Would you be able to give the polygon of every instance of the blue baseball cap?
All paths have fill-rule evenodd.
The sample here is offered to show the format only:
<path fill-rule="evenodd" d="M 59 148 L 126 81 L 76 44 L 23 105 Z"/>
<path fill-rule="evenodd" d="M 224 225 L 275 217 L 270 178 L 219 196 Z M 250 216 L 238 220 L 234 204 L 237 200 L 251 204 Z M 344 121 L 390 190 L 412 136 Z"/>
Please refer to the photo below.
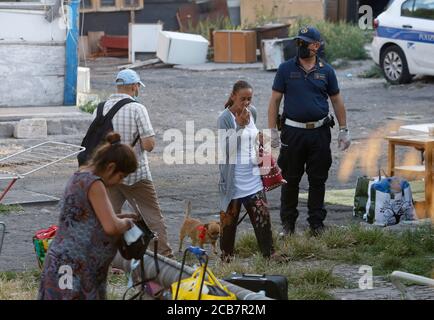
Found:
<path fill-rule="evenodd" d="M 300 39 L 310 43 L 316 42 L 320 42 L 322 41 L 320 32 L 319 31 L 319 30 L 314 27 L 310 26 L 307 26 L 300 28 L 298 35 L 298 36 L 295 37 L 295 39 Z"/>
<path fill-rule="evenodd" d="M 139 83 L 141 86 L 145 87 L 145 85 L 141 81 L 139 75 L 134 71 L 130 69 L 124 69 L 117 74 L 116 81 L 116 85 L 127 85 Z"/>

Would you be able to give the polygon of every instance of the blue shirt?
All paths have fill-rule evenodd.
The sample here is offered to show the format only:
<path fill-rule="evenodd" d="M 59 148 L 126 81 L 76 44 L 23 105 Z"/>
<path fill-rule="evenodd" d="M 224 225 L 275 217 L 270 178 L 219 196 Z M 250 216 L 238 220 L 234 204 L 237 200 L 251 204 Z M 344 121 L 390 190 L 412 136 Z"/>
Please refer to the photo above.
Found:
<path fill-rule="evenodd" d="M 335 72 L 331 66 L 317 58 L 316 66 L 307 73 L 300 65 L 297 57 L 281 64 L 279 67 L 273 83 L 273 90 L 284 94 L 284 107 L 283 116 L 297 122 L 310 122 L 322 119 L 328 115 L 329 111 L 328 97 L 336 95 L 340 92 Z"/>

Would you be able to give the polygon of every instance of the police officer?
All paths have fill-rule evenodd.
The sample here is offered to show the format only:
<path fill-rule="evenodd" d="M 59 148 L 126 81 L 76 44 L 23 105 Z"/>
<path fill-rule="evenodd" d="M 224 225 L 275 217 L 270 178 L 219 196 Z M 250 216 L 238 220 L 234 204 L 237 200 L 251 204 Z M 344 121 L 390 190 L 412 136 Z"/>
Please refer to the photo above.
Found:
<path fill-rule="evenodd" d="M 324 221 L 327 213 L 324 207 L 325 185 L 332 162 L 330 146 L 331 138 L 331 132 L 330 128 L 334 126 L 334 118 L 329 113 L 328 97 L 331 101 L 339 124 L 338 144 L 341 151 L 346 150 L 350 145 L 351 141 L 346 122 L 346 113 L 334 69 L 317 56 L 322 42 L 320 33 L 316 28 L 308 26 L 301 28 L 296 38 L 298 51 L 297 56 L 281 64 L 275 77 L 268 112 L 268 123 L 271 130 L 271 147 L 281 146 L 278 163 L 287 182 L 281 189 L 281 209 L 280 214 L 283 227 L 283 235 L 294 234 L 296 221 L 299 214 L 297 208 L 298 204 L 299 184 L 304 172 L 307 173 L 309 185 L 308 208 L 308 220 L 312 234 L 316 236 L 324 230 Z M 282 127 L 280 139 L 276 125 L 279 107 L 284 95 L 284 108 L 281 121 Z"/>

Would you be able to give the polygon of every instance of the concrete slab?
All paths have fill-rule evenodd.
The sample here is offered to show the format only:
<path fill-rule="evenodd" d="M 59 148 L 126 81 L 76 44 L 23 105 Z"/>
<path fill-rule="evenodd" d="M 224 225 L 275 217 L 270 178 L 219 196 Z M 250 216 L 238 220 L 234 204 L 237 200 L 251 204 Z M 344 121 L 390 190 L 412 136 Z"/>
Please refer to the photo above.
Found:
<path fill-rule="evenodd" d="M 59 135 L 80 134 L 84 135 L 92 121 L 92 116 L 88 113 L 80 111 L 77 107 L 61 106 L 55 106 L 51 107 L 28 107 L 6 108 L 0 108 L 0 138 L 9 138 L 13 136 L 15 128 L 22 119 L 30 119 L 41 118 L 47 121 L 47 131 L 48 135 Z"/>
<path fill-rule="evenodd" d="M 213 71 L 232 70 L 255 69 L 263 69 L 263 65 L 262 62 L 253 63 L 249 64 L 237 64 L 221 63 L 217 63 L 209 62 L 204 64 L 188 65 L 175 65 L 174 68 L 177 69 L 191 71 Z"/>
<path fill-rule="evenodd" d="M 23 119 L 19 121 L 14 130 L 14 137 L 19 139 L 42 138 L 47 138 L 47 122 L 45 118 L 32 118 L 30 119 Z"/>
<path fill-rule="evenodd" d="M 44 118 L 48 120 L 48 118 L 87 118 L 91 116 L 89 114 L 81 111 L 75 106 L 51 106 L 49 107 L 22 107 L 4 108 L 0 108 L 0 122 L 7 121 L 18 121 L 23 119 L 36 118 Z"/>

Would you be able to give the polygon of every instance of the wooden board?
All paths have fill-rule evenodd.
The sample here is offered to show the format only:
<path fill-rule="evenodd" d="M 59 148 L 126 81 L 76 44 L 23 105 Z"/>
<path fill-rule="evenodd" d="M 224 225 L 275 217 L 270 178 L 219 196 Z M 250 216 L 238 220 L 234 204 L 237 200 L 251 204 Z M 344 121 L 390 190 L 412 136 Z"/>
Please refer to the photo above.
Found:
<path fill-rule="evenodd" d="M 257 61 L 256 52 L 256 31 L 239 31 L 221 30 L 219 31 L 215 31 L 213 35 L 214 43 L 214 61 L 222 63 L 251 63 Z"/>

